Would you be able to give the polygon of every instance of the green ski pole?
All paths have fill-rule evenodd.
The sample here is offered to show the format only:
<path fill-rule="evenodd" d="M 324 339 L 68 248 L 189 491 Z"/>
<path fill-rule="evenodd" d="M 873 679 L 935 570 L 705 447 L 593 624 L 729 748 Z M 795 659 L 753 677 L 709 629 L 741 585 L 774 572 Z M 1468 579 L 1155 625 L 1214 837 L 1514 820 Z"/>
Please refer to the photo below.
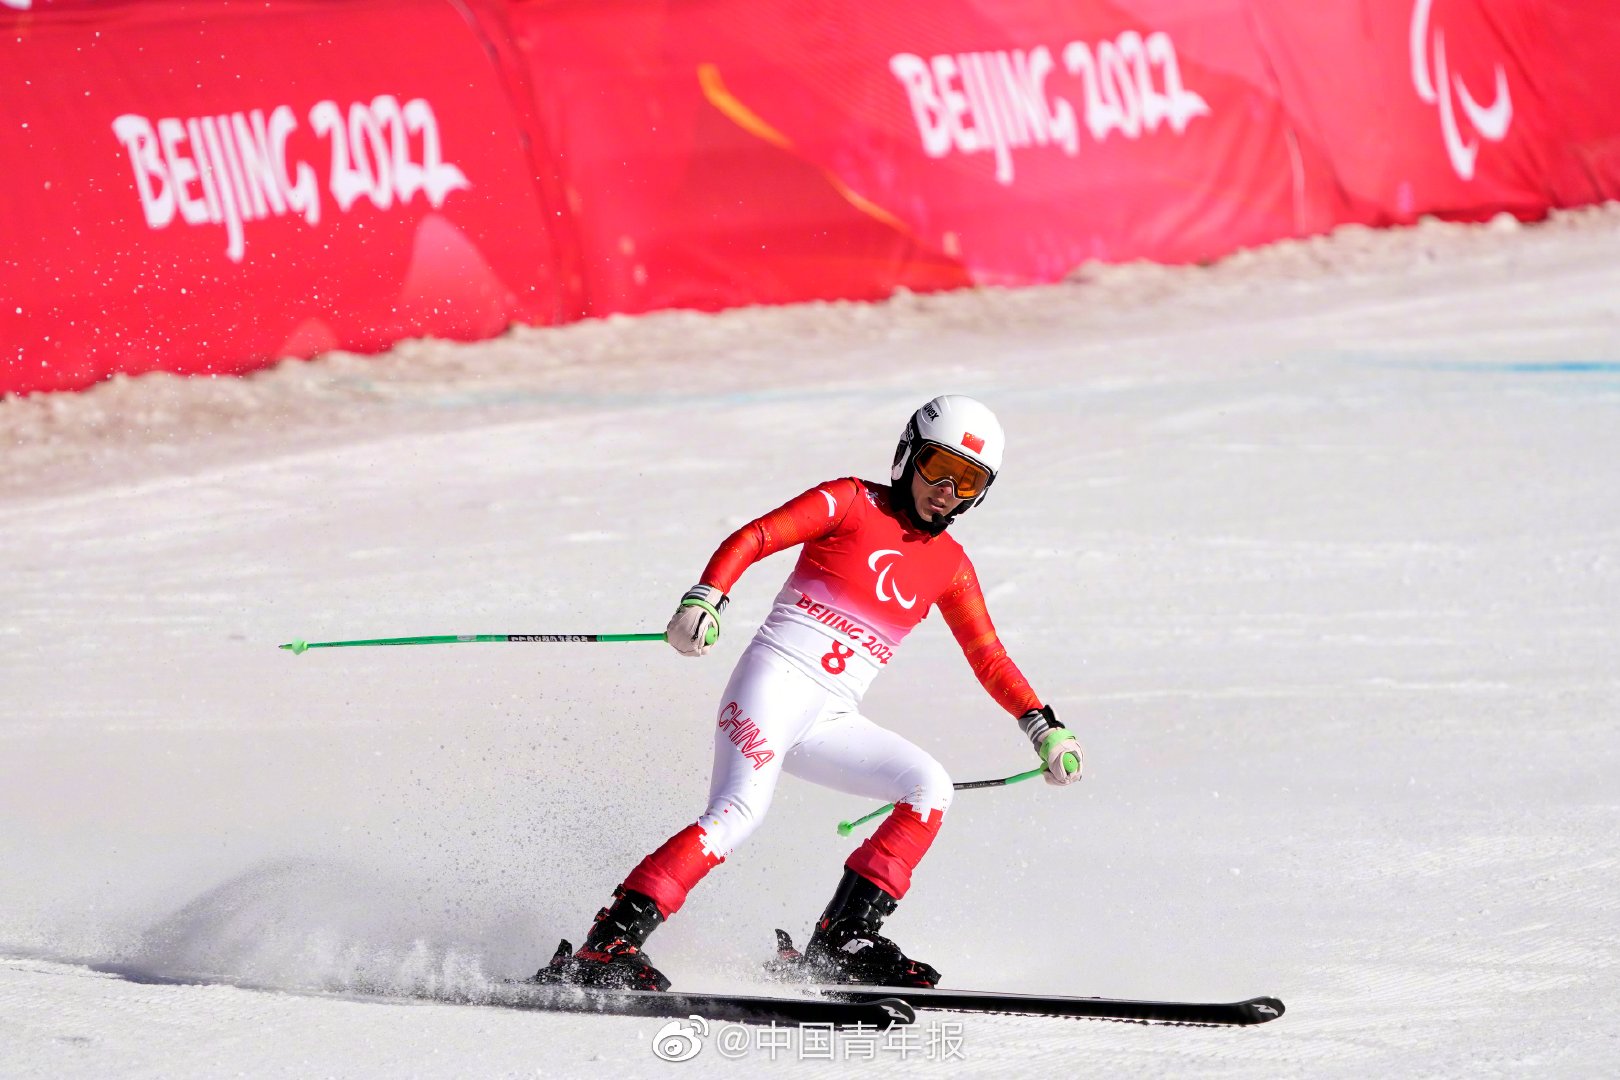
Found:
<path fill-rule="evenodd" d="M 442 635 L 315 642 L 298 640 L 278 646 L 299 655 L 308 649 L 369 646 L 425 645 L 479 642 L 509 642 L 544 643 L 665 641 L 665 633 L 592 634 L 513 634 L 491 635 Z"/>
<path fill-rule="evenodd" d="M 1032 778 L 1046 771 L 1045 766 L 1039 766 L 1025 772 L 1003 778 L 953 784 L 953 789 L 959 791 L 980 788 L 1005 786 Z M 895 804 L 889 803 L 853 821 L 843 821 L 838 824 L 837 830 L 840 836 L 849 836 L 855 828 L 893 809 Z"/>

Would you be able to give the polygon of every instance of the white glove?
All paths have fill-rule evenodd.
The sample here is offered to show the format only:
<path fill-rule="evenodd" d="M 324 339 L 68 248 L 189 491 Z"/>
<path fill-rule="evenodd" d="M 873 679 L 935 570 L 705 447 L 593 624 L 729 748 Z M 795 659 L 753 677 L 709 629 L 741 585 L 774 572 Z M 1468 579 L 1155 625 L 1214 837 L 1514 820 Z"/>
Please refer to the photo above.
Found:
<path fill-rule="evenodd" d="M 719 638 L 719 617 L 729 602 L 729 598 L 717 588 L 701 583 L 694 586 L 685 593 L 666 630 L 666 639 L 674 648 L 685 656 L 696 657 L 706 654 Z"/>
<path fill-rule="evenodd" d="M 1072 733 L 1057 720 L 1051 706 L 1043 706 L 1026 713 L 1019 719 L 1019 723 L 1046 767 L 1044 778 L 1049 785 L 1062 786 L 1081 780 L 1084 762 L 1082 749 Z"/>

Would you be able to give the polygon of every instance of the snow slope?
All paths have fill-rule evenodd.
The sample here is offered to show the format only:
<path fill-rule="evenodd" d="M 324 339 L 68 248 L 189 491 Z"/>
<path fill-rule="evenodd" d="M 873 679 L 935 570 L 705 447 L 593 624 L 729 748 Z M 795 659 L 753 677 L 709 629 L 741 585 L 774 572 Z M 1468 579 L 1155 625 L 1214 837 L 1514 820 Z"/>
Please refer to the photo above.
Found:
<path fill-rule="evenodd" d="M 1620 487 L 1620 207 L 1562 215 L 1543 225 L 1361 230 L 1238 256 L 1212 268 L 1106 267 L 1059 287 L 596 322 L 466 346 L 416 341 L 382 358 L 333 357 L 240 380 L 121 379 L 82 396 L 0 401 L 0 561 L 0 1076 L 578 1076 L 857 1071 L 1160 1076 L 1611 1076 L 1620 1065 L 1620 737 Z M 466 990 L 533 969 L 587 920 L 634 861 L 702 809 L 714 699 L 790 563 L 779 555 L 743 577 L 716 654 L 693 663 L 658 645 L 489 645 L 283 653 L 280 641 L 412 634 L 654 630 L 728 530 L 821 479 L 881 475 L 908 411 L 943 390 L 983 397 L 1009 428 L 1008 462 L 990 500 L 959 523 L 1009 650 L 1088 747 L 1086 782 L 964 793 L 890 929 L 954 985 L 1124 996 L 1284 998 L 1281 1022 L 1235 1031 L 982 1018 L 964 1023 L 960 1062 L 882 1052 L 874 1063 L 653 1058 L 653 1022 L 349 1001 L 306 990 Z M 746 987 L 778 924 L 802 934 L 827 898 L 850 842 L 832 827 L 867 804 L 786 778 L 767 823 L 651 942 L 652 957 L 686 988 Z M 960 780 L 1026 768 L 1022 736 L 976 686 L 943 626 L 930 618 L 867 697 L 867 713 L 929 747 Z M 153 983 L 190 973 L 240 986 Z"/>

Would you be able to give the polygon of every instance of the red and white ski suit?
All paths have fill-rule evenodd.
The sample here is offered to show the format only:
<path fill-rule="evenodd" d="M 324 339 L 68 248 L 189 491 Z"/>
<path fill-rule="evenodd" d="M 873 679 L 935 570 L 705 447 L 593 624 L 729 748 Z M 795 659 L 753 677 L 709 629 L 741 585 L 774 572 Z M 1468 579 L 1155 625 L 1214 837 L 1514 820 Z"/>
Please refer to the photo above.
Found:
<path fill-rule="evenodd" d="M 646 857 L 623 884 L 652 898 L 666 918 L 679 909 L 691 887 L 747 837 L 765 816 L 781 771 L 858 796 L 897 803 L 890 815 L 844 864 L 899 899 L 909 888 L 912 870 L 928 849 L 951 801 L 953 784 L 943 768 L 924 750 L 859 714 L 857 705 L 873 678 L 889 663 L 904 637 L 937 605 L 982 685 L 1013 716 L 1042 705 L 999 641 L 971 563 L 954 538 L 919 531 L 891 508 L 888 488 L 851 477 L 820 484 L 738 530 L 723 542 L 702 574 L 702 582 L 727 593 L 753 562 L 794 545 L 804 544 L 797 564 L 731 676 L 718 712 L 710 799 L 701 816 Z"/>

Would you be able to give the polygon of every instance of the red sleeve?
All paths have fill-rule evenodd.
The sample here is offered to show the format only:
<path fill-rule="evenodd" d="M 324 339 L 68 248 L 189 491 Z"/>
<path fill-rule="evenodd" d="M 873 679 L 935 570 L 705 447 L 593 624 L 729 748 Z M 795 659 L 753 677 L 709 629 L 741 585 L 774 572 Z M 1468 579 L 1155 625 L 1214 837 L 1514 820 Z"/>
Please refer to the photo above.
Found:
<path fill-rule="evenodd" d="M 829 535 L 843 524 L 860 493 L 860 483 L 852 478 L 843 478 L 814 487 L 772 511 L 744 525 L 724 540 L 707 563 L 700 580 L 728 594 L 745 570 L 756 561 L 790 547 Z"/>
<path fill-rule="evenodd" d="M 1015 717 L 1040 707 L 1041 703 L 1000 642 L 988 612 L 974 568 L 964 553 L 961 565 L 946 592 L 937 602 L 937 606 L 964 653 L 975 675 L 986 690 L 999 704 Z"/>

